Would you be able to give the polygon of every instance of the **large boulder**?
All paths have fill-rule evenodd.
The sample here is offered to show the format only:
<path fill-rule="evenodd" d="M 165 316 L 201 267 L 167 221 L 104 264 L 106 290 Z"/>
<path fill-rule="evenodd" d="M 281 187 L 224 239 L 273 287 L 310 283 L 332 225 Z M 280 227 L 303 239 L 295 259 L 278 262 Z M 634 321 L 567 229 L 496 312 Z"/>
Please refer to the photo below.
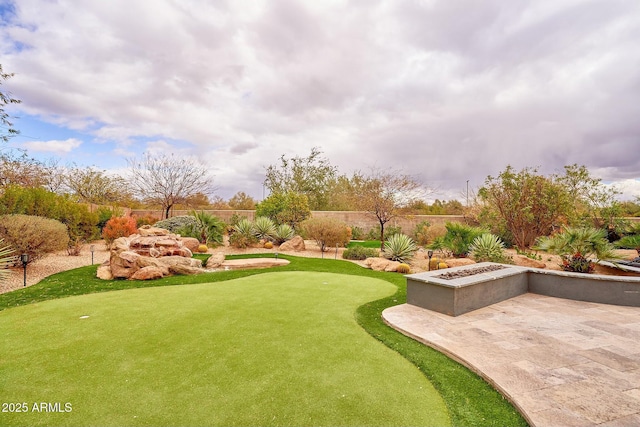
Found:
<path fill-rule="evenodd" d="M 130 280 L 149 280 L 158 279 L 163 277 L 163 271 L 159 267 L 153 266 L 147 266 L 142 268 L 141 268 L 134 273 L 130 278 Z"/>
<path fill-rule="evenodd" d="M 296 236 L 291 239 L 283 243 L 279 246 L 279 250 L 284 252 L 289 251 L 294 252 L 298 252 L 305 251 L 306 247 L 305 246 L 304 239 L 300 236 Z"/>
<path fill-rule="evenodd" d="M 198 247 L 200 246 L 200 242 L 198 239 L 190 237 L 181 237 L 181 240 L 184 246 L 185 247 L 189 249 L 192 253 L 198 251 Z"/>
<path fill-rule="evenodd" d="M 373 270 L 378 271 L 395 272 L 400 264 L 399 262 L 380 257 L 376 257 L 372 258 L 367 258 L 364 262 L 365 265 Z"/>
<path fill-rule="evenodd" d="M 473 260 L 469 258 L 449 258 L 444 261 L 447 265 L 449 268 L 463 266 L 475 264 L 477 263 Z"/>
<path fill-rule="evenodd" d="M 220 267 L 220 266 L 225 260 L 225 256 L 223 253 L 217 252 L 211 255 L 208 259 L 206 263 L 206 268 L 209 269 L 214 269 Z"/>
<path fill-rule="evenodd" d="M 148 225 L 143 225 L 138 229 L 138 233 L 142 236 L 162 236 L 171 235 L 170 231 L 162 228 L 155 227 Z"/>
<path fill-rule="evenodd" d="M 109 261 L 107 260 L 97 268 L 97 276 L 99 279 L 106 280 L 113 280 L 114 278 L 110 268 Z"/>

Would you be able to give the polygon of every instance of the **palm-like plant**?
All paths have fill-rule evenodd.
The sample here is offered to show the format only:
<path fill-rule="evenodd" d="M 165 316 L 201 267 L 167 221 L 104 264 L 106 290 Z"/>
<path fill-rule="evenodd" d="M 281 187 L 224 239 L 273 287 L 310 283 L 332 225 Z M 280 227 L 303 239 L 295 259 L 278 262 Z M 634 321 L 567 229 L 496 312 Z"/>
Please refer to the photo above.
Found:
<path fill-rule="evenodd" d="M 636 234 L 634 235 L 628 235 L 623 237 L 614 243 L 615 246 L 621 248 L 630 248 L 635 249 L 640 256 L 640 234 Z"/>
<path fill-rule="evenodd" d="M 562 256 L 563 260 L 563 268 L 568 271 L 587 272 L 593 271 L 593 263 L 592 259 L 600 260 L 614 257 L 614 246 L 607 239 L 607 234 L 605 230 L 591 227 L 584 227 L 580 228 L 570 227 L 566 227 L 563 231 L 552 236 L 548 236 L 542 237 L 537 240 L 536 249 L 547 251 Z"/>
<path fill-rule="evenodd" d="M 384 244 L 385 247 L 383 253 L 384 257 L 398 262 L 405 263 L 412 258 L 417 248 L 417 247 L 413 240 L 408 236 L 404 234 L 395 234 L 387 239 Z"/>
<path fill-rule="evenodd" d="M 254 232 L 255 236 L 259 239 L 263 239 L 268 240 L 274 236 L 276 232 L 276 226 L 274 222 L 271 218 L 262 216 L 255 219 L 254 226 Z"/>
<path fill-rule="evenodd" d="M 192 233 L 204 244 L 209 244 L 213 243 L 218 244 L 223 244 L 223 233 L 226 225 L 218 218 L 208 213 L 202 211 L 200 212 L 193 211 L 191 215 L 196 219 L 196 223 L 191 226 Z"/>

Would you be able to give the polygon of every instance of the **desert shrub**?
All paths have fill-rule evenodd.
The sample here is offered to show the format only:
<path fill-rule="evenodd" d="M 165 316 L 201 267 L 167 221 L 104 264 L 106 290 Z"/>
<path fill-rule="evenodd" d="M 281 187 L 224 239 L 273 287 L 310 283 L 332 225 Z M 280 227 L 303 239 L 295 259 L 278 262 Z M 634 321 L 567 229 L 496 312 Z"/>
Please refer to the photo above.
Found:
<path fill-rule="evenodd" d="M 418 245 L 424 246 L 428 244 L 430 240 L 430 236 L 429 232 L 430 224 L 428 221 L 422 221 L 416 225 L 413 231 L 413 238 Z"/>
<path fill-rule="evenodd" d="M 362 240 L 366 237 L 365 236 L 364 230 L 360 227 L 356 226 L 351 226 L 351 232 L 353 241 L 354 240 Z"/>
<path fill-rule="evenodd" d="M 276 232 L 276 226 L 274 222 L 271 218 L 267 217 L 257 217 L 254 222 L 254 233 L 258 239 L 262 239 L 267 240 L 272 239 Z"/>
<path fill-rule="evenodd" d="M 233 232 L 229 235 L 229 242 L 231 246 L 238 248 L 245 248 L 251 245 L 256 243 L 258 240 L 255 235 L 254 230 L 254 223 L 243 217 L 233 228 Z"/>
<path fill-rule="evenodd" d="M 127 237 L 137 232 L 136 220 L 132 217 L 112 217 L 106 224 L 102 232 L 102 236 L 106 243 L 109 245 L 118 238 L 123 237 Z"/>
<path fill-rule="evenodd" d="M 13 265 L 17 262 L 18 258 L 14 249 L 9 245 L 4 245 L 4 241 L 0 237 L 0 282 L 9 275 L 8 267 Z"/>
<path fill-rule="evenodd" d="M 316 241 L 322 252 L 332 247 L 339 246 L 346 246 L 349 242 L 351 237 L 350 232 L 350 228 L 343 222 L 334 218 L 320 217 L 307 219 L 299 225 L 305 236 Z"/>
<path fill-rule="evenodd" d="M 409 274 L 411 271 L 411 269 L 409 265 L 405 263 L 401 263 L 396 269 L 396 272 L 403 274 Z"/>
<path fill-rule="evenodd" d="M 165 229 L 173 233 L 179 234 L 177 231 L 187 229 L 187 227 L 193 227 L 197 226 L 197 222 L 195 217 L 190 215 L 184 215 L 182 216 L 177 216 L 156 222 L 154 226 L 156 227 Z"/>
<path fill-rule="evenodd" d="M 98 208 L 95 213 L 98 217 L 97 227 L 102 231 L 108 220 L 115 216 L 123 216 L 121 215 L 115 215 L 113 209 L 106 207 L 102 206 Z"/>
<path fill-rule="evenodd" d="M 343 252 L 342 256 L 344 259 L 355 260 L 363 260 L 367 258 L 378 257 L 379 253 L 379 249 L 375 248 L 367 248 L 363 246 L 355 246 L 348 248 Z"/>
<path fill-rule="evenodd" d="M 61 250 L 66 248 L 69 242 L 69 237 L 67 228 L 64 224 L 57 220 L 42 217 L 17 214 L 12 215 L 4 215 L 0 217 L 0 238 L 15 250 L 16 254 L 28 254 L 30 262 L 38 259 L 49 253 Z"/>
<path fill-rule="evenodd" d="M 381 233 L 381 229 L 380 225 L 376 225 L 376 226 L 369 230 L 366 237 L 367 240 L 379 240 Z M 385 227 L 385 239 L 397 234 L 402 234 L 402 227 L 389 225 Z"/>
<path fill-rule="evenodd" d="M 279 245 L 283 243 L 288 240 L 292 239 L 295 235 L 295 231 L 290 225 L 286 224 L 281 224 L 276 227 L 275 233 L 273 237 L 274 242 Z"/>
<path fill-rule="evenodd" d="M 475 238 L 470 247 L 469 255 L 477 262 L 481 262 L 512 263 L 512 260 L 505 254 L 505 245 L 499 238 L 499 237 L 490 233 L 486 233 Z"/>
<path fill-rule="evenodd" d="M 384 257 L 399 262 L 404 263 L 411 259 L 417 249 L 414 241 L 408 236 L 404 234 L 395 234 L 386 240 L 384 245 L 385 247 L 383 253 Z"/>
<path fill-rule="evenodd" d="M 145 225 L 150 225 L 152 226 L 158 222 L 157 218 L 151 215 L 147 214 L 148 215 L 139 216 L 133 215 L 133 216 L 136 220 L 136 226 L 139 228 Z"/>

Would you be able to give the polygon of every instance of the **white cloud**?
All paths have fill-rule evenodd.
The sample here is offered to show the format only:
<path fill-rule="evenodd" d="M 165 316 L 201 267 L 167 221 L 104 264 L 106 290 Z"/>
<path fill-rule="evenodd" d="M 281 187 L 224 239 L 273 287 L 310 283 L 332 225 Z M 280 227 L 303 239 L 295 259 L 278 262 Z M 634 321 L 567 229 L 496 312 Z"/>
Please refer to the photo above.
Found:
<path fill-rule="evenodd" d="M 473 189 L 482 184 L 487 175 L 496 175 L 509 164 L 517 168 L 532 166 L 550 174 L 571 163 L 584 164 L 607 182 L 640 179 L 638 76 L 640 25 L 640 3 L 631 1 L 587 2 L 575 0 L 509 2 L 380 0 L 367 2 L 282 0 L 211 2 L 196 0 L 176 2 L 166 0 L 50 2 L 43 0 L 15 1 L 16 18 L 0 28 L 0 49 L 6 71 L 17 73 L 9 83 L 13 94 L 24 101 L 18 108 L 47 122 L 86 134 L 85 143 L 73 148 L 94 162 L 101 160 L 86 154 L 98 144 L 108 144 L 114 156 L 138 154 L 146 149 L 196 156 L 207 162 L 224 191 L 261 193 L 264 168 L 283 155 L 305 155 L 316 145 L 346 174 L 375 164 L 423 176 L 428 185 L 440 188 L 443 194 L 457 194 L 469 179 Z"/>
<path fill-rule="evenodd" d="M 22 147 L 34 152 L 43 152 L 52 153 L 60 155 L 68 153 L 82 145 L 82 141 L 72 138 L 65 140 L 34 141 L 26 142 Z"/>

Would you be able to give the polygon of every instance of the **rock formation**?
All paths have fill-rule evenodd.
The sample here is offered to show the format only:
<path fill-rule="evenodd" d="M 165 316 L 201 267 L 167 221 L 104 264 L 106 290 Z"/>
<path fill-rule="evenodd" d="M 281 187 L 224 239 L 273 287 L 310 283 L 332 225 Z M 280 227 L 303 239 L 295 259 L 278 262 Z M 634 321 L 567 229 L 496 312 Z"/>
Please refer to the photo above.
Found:
<path fill-rule="evenodd" d="M 119 238 L 114 241 L 111 248 L 110 259 L 98 268 L 97 277 L 105 280 L 118 279 L 146 280 L 159 278 L 174 274 L 197 274 L 205 271 L 202 267 L 202 261 L 192 258 L 192 252 L 184 243 L 184 239 L 163 229 L 145 226 L 139 229 L 139 233 L 126 237 Z"/>
<path fill-rule="evenodd" d="M 300 252 L 306 249 L 304 241 L 301 236 L 296 236 L 291 239 L 283 243 L 279 247 L 279 251 L 289 251 Z"/>

